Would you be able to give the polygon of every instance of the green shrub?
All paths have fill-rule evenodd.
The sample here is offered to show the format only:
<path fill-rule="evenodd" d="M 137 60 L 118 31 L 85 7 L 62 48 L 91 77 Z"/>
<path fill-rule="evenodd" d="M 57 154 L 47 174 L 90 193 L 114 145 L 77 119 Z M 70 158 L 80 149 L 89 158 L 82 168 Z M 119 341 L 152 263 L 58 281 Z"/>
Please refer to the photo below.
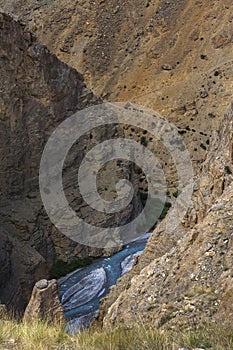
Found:
<path fill-rule="evenodd" d="M 51 274 L 51 278 L 53 278 L 57 279 L 64 276 L 77 269 L 80 268 L 84 267 L 92 263 L 93 259 L 89 257 L 85 257 L 87 258 L 80 259 L 76 259 L 69 262 L 66 262 L 62 260 L 57 260 L 57 261 L 52 267 L 50 272 Z"/>
<path fill-rule="evenodd" d="M 202 55 L 201 53 L 200 58 L 204 60 L 205 59 L 207 58 L 207 55 L 203 54 Z"/>
<path fill-rule="evenodd" d="M 215 118 L 216 117 L 214 113 L 210 112 L 209 114 L 208 112 L 208 116 L 211 118 Z"/>
<path fill-rule="evenodd" d="M 177 189 L 173 194 L 174 197 L 177 198 L 181 192 L 181 191 Z"/>
<path fill-rule="evenodd" d="M 163 210 L 159 218 L 161 220 L 163 220 L 166 216 L 168 212 L 171 207 L 171 203 L 170 202 L 166 202 L 164 206 Z"/>
<path fill-rule="evenodd" d="M 187 131 L 185 130 L 178 130 L 178 133 L 181 135 L 183 135 L 187 133 Z"/>
<path fill-rule="evenodd" d="M 141 144 L 145 146 L 146 147 L 148 143 L 146 137 L 145 136 L 141 136 Z"/>
<path fill-rule="evenodd" d="M 229 166 L 225 166 L 225 172 L 228 174 L 232 174 L 232 172 Z"/>
<path fill-rule="evenodd" d="M 205 145 L 202 143 L 201 142 L 200 147 L 204 150 L 206 150 L 207 149 Z"/>

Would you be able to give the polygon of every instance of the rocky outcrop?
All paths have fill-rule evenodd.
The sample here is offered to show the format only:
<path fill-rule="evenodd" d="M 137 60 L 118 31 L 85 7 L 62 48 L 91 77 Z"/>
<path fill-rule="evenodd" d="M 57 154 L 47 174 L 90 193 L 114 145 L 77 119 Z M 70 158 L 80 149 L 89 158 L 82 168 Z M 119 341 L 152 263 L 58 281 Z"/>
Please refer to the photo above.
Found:
<path fill-rule="evenodd" d="M 1 165 L 0 182 L 0 219 L 1 223 L 0 256 L 1 261 L 0 284 L 0 298 L 6 304 L 21 310 L 25 308 L 30 296 L 34 283 L 41 278 L 49 278 L 49 269 L 56 259 L 67 261 L 77 257 L 110 255 L 121 246 L 120 237 L 116 237 L 118 248 L 114 247 L 106 241 L 106 246 L 99 247 L 85 246 L 68 238 L 53 226 L 44 209 L 39 190 L 39 169 L 41 157 L 45 144 L 51 134 L 60 123 L 77 111 L 101 102 L 85 85 L 82 75 L 62 62 L 44 46 L 38 43 L 34 35 L 30 33 L 24 24 L 16 18 L 2 12 L 0 16 L 0 57 L 1 75 L 0 150 Z M 85 135 L 76 142 L 67 156 L 63 171 L 63 186 L 66 196 L 74 211 L 84 219 L 89 219 L 90 224 L 100 225 L 127 221 L 139 204 L 136 193 L 133 207 L 129 207 L 126 212 L 108 215 L 92 212 L 77 189 L 77 170 L 86 152 L 101 141 L 124 133 L 118 126 L 107 127 L 94 129 L 92 133 Z M 115 185 L 120 177 L 130 177 L 132 172 L 132 166 L 123 162 L 120 168 L 114 161 L 103 169 L 105 176 L 99 176 L 98 185 L 100 194 L 104 192 L 106 200 L 115 193 Z"/>
<path fill-rule="evenodd" d="M 233 136 L 232 132 L 233 110 L 233 103 L 228 109 L 222 121 L 220 129 L 214 135 L 210 153 L 203 164 L 201 174 L 197 177 L 193 197 L 193 206 L 182 224 L 172 236 L 166 232 L 166 219 L 157 227 L 149 241 L 145 250 L 138 259 L 132 271 L 118 281 L 117 286 L 113 287 L 109 295 L 103 300 L 99 319 L 107 327 L 112 324 L 124 323 L 128 326 L 139 319 L 144 322 L 152 322 L 159 327 L 177 327 L 178 323 L 182 328 L 191 323 L 215 321 L 220 322 L 232 322 L 233 316 L 232 301 L 230 296 L 233 286 L 232 261 L 233 255 L 232 246 L 232 219 L 233 215 L 232 208 L 233 189 L 232 174 L 233 163 L 232 158 L 232 148 Z"/>
<path fill-rule="evenodd" d="M 56 280 L 52 280 L 48 281 L 45 279 L 37 282 L 34 287 L 32 293 L 31 298 L 27 307 L 25 311 L 24 316 L 25 321 L 29 322 L 36 319 L 46 320 L 49 322 L 60 322 L 60 323 L 65 321 L 65 317 L 63 309 L 59 299 L 59 290 L 58 285 Z"/>

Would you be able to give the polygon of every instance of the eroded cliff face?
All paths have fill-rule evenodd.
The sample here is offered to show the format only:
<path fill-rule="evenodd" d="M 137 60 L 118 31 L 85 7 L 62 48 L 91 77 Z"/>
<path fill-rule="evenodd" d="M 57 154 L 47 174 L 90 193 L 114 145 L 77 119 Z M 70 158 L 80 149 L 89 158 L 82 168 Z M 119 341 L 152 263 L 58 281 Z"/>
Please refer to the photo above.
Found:
<path fill-rule="evenodd" d="M 61 122 L 79 110 L 102 102 L 86 86 L 81 75 L 74 69 L 61 62 L 44 46 L 38 43 L 36 39 L 20 21 L 4 13 L 0 13 L 0 51 L 1 83 L 0 146 L 1 167 L 0 182 L 1 200 L 0 204 L 1 238 L 0 242 L 1 248 L 1 287 L 0 298 L 2 302 L 20 309 L 24 308 L 29 300 L 32 288 L 35 282 L 42 278 L 48 278 L 51 265 L 58 259 L 67 260 L 90 255 L 96 257 L 113 253 L 121 244 L 120 237 L 116 237 L 116 247 L 112 247 L 112 242 L 106 242 L 100 247 L 85 246 L 71 240 L 53 226 L 43 207 L 39 189 L 39 169 L 41 156 L 46 142 L 53 131 Z M 65 193 L 74 210 L 84 218 L 88 217 L 91 224 L 108 225 L 113 222 L 119 223 L 130 218 L 133 211 L 140 206 L 136 193 L 134 207 L 129 207 L 126 212 L 107 217 L 103 214 L 94 213 L 90 214 L 88 205 L 82 199 L 80 194 L 74 190 L 77 179 L 76 171 L 86 151 L 94 145 L 107 138 L 113 138 L 124 133 L 119 126 L 112 125 L 108 127 L 94 129 L 91 135 L 85 135 L 77 142 L 73 146 L 67 157 L 63 172 L 63 185 Z M 122 162 L 120 168 L 115 162 L 111 162 L 103 171 L 105 176 L 99 176 L 97 187 L 109 197 L 115 194 L 115 183 L 122 177 L 131 177 L 132 170 L 130 165 Z"/>
<path fill-rule="evenodd" d="M 166 231 L 166 219 L 156 228 L 143 253 L 137 260 L 133 269 L 128 275 L 121 278 L 111 292 L 103 301 L 99 319 L 105 327 L 115 324 L 123 323 L 128 326 L 138 322 L 151 322 L 159 327 L 163 326 L 167 328 L 178 327 L 183 327 L 203 321 L 232 322 L 233 316 L 232 301 L 233 275 L 232 271 L 233 251 L 232 236 L 233 232 L 232 211 L 233 189 L 232 177 L 233 157 L 232 151 L 233 135 L 233 104 L 231 104 L 226 112 L 221 124 L 220 129 L 215 132 L 208 156 L 202 167 L 201 174 L 196 178 L 192 204 L 184 221 L 172 235 Z"/>
<path fill-rule="evenodd" d="M 226 109 L 232 98 L 233 75 L 232 70 L 232 47 L 233 43 L 232 30 L 233 7 L 231 0 L 227 0 L 223 2 L 211 0 L 206 1 L 186 0 L 178 1 L 152 0 L 148 1 L 134 0 L 121 1 L 113 0 L 78 1 L 68 0 L 44 1 L 28 0 L 24 1 L 0 0 L 0 4 L 5 10 L 10 11 L 22 17 L 39 38 L 44 43 L 64 61 L 83 73 L 87 82 L 94 92 L 111 101 L 130 101 L 153 109 L 166 117 L 180 128 L 193 160 L 194 167 L 198 170 L 208 150 L 213 131 L 217 129 Z"/>

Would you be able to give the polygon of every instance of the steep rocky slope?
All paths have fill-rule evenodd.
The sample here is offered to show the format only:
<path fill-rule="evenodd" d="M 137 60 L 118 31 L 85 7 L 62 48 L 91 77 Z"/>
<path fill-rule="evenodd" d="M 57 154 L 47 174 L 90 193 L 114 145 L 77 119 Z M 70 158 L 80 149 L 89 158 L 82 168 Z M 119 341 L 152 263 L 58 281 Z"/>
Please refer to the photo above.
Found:
<path fill-rule="evenodd" d="M 41 156 L 46 142 L 50 135 L 61 122 L 75 112 L 91 105 L 100 103 L 100 99 L 94 96 L 84 83 L 83 78 L 76 70 L 59 61 L 57 57 L 49 52 L 47 48 L 39 43 L 20 21 L 4 13 L 0 13 L 0 61 L 1 75 L 0 154 L 1 162 L 0 185 L 1 196 L 0 209 L 1 233 L 0 248 L 1 270 L 0 277 L 1 285 L 0 298 L 3 303 L 20 308 L 24 308 L 30 297 L 32 287 L 37 280 L 49 277 L 49 270 L 51 266 L 57 259 L 68 260 L 89 255 L 96 257 L 111 254 L 115 249 L 107 240 L 102 247 L 88 247 L 73 241 L 64 235 L 52 225 L 43 207 L 39 190 L 39 169 Z M 74 191 L 77 178 L 76 168 L 80 163 L 86 151 L 101 140 L 124 132 L 117 126 L 94 129 L 92 135 L 84 135 L 72 148 L 67 157 L 63 172 L 63 184 L 65 193 L 74 210 L 82 217 L 89 216 L 89 223 L 98 225 L 127 220 L 132 214 L 132 207 L 120 214 L 105 215 L 96 213 L 88 214 L 89 207 L 82 199 L 78 191 Z M 111 196 L 115 190 L 114 185 L 121 176 L 130 176 L 131 170 L 130 165 L 122 163 L 120 169 L 115 162 L 110 162 L 109 166 L 104 169 L 106 176 L 100 176 L 97 185 L 101 193 Z M 137 209 L 137 193 L 133 210 Z M 119 237 L 115 237 L 117 241 L 120 247 Z"/>
<path fill-rule="evenodd" d="M 0 0 L 0 5 L 5 9 L 21 16 L 45 44 L 64 61 L 81 71 L 94 91 L 112 101 L 131 101 L 151 108 L 166 116 L 179 127 L 189 148 L 192 158 L 197 169 L 204 158 L 208 149 L 213 130 L 217 128 L 224 112 L 231 100 L 232 82 L 232 51 L 233 39 L 232 32 L 233 6 L 231 0 L 222 1 L 212 0 L 205 1 L 189 0 L 176 1 L 156 0 L 132 0 L 122 1 L 110 0 L 80 1 L 66 0 L 44 1 L 28 0 L 24 1 Z"/>
<path fill-rule="evenodd" d="M 102 303 L 102 311 L 99 318 L 103 320 L 104 327 L 117 323 L 124 323 L 128 326 L 134 322 L 153 322 L 156 326 L 174 327 L 200 323 L 202 321 L 232 322 L 233 318 L 232 298 L 233 278 L 232 264 L 233 258 L 232 240 L 233 228 L 233 214 L 232 210 L 233 192 L 232 172 L 233 164 L 232 146 L 233 142 L 233 102 L 229 107 L 223 119 L 219 129 L 215 133 L 209 154 L 202 166 L 201 174 L 197 177 L 193 197 L 193 206 L 189 209 L 186 219 L 172 236 L 166 232 L 166 219 L 155 230 L 142 255 L 137 261 L 131 273 L 121 279 Z"/>
<path fill-rule="evenodd" d="M 104 326 L 123 323 L 128 326 L 139 321 L 152 323 L 156 326 L 169 328 L 178 326 L 183 327 L 204 322 L 216 321 L 220 323 L 232 323 L 233 315 L 233 307 L 232 290 L 233 286 L 232 267 L 233 254 L 232 247 L 232 216 L 232 204 L 233 188 L 232 183 L 224 192 L 222 196 L 216 201 L 203 222 L 181 239 L 178 245 L 159 258 L 155 259 L 130 281 L 127 291 L 122 292 L 115 302 L 111 306 L 103 320 Z"/>

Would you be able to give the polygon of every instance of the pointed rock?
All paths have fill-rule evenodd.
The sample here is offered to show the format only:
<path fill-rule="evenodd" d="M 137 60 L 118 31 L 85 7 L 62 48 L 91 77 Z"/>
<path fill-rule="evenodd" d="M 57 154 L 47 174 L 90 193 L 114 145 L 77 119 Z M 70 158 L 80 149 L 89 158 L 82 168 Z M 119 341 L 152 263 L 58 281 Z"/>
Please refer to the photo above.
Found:
<path fill-rule="evenodd" d="M 34 319 L 44 319 L 50 322 L 61 322 L 65 321 L 65 318 L 63 309 L 59 299 L 59 290 L 57 282 L 55 279 L 49 281 L 45 280 L 42 280 L 36 283 L 33 289 L 32 293 L 31 298 L 27 307 L 24 314 L 24 318 L 26 321 L 30 321 Z"/>

